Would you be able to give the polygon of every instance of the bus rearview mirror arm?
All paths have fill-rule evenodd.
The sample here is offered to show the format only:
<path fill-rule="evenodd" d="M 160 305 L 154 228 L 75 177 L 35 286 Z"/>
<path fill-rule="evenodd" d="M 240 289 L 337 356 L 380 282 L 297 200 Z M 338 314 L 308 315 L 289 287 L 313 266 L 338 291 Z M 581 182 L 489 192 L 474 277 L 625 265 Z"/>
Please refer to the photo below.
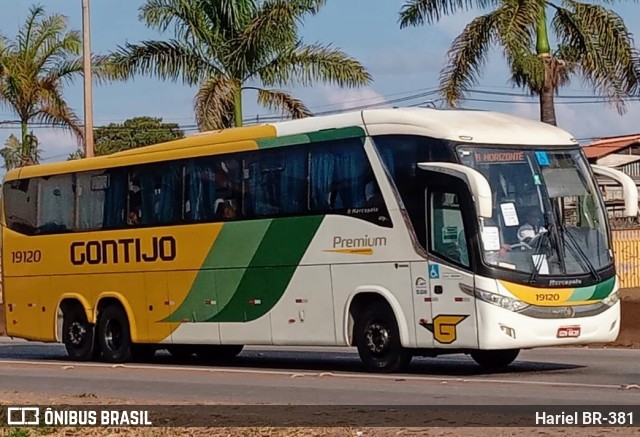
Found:
<path fill-rule="evenodd" d="M 591 165 L 593 172 L 596 174 L 608 177 L 620 183 L 622 187 L 625 204 L 624 215 L 628 217 L 636 217 L 638 213 L 638 189 L 633 179 L 629 176 L 621 171 L 612 168 L 596 165 Z"/>
<path fill-rule="evenodd" d="M 472 194 L 476 210 L 478 217 L 487 218 L 491 218 L 493 214 L 492 195 L 490 184 L 487 180 L 481 173 L 474 169 L 457 163 L 441 162 L 425 162 L 416 164 L 420 169 L 449 175 L 462 180 L 467 184 Z"/>

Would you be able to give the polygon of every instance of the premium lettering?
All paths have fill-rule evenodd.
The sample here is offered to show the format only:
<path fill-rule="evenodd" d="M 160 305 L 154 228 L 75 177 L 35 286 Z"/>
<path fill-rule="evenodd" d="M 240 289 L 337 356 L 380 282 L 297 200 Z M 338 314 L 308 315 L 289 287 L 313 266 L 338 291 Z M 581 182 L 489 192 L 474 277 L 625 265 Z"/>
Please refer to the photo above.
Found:
<path fill-rule="evenodd" d="M 106 240 L 79 242 L 73 242 L 70 246 L 70 258 L 73 265 L 85 265 L 132 263 L 163 261 L 172 261 L 176 258 L 177 252 L 175 239 L 170 236 L 164 236 L 162 237 L 153 237 L 149 240 L 143 240 L 139 238 L 131 238 L 115 240 Z"/>
<path fill-rule="evenodd" d="M 333 248 L 360 248 L 386 246 L 387 242 L 386 237 L 370 237 L 366 234 L 363 238 L 344 238 L 340 236 L 333 236 Z"/>

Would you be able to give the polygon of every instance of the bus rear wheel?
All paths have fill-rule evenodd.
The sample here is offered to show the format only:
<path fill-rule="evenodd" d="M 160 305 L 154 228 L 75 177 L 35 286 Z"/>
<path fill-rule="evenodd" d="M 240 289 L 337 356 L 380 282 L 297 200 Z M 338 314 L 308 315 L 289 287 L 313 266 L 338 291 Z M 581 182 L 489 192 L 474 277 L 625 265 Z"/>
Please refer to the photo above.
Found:
<path fill-rule="evenodd" d="M 234 358 L 241 353 L 244 347 L 243 345 L 202 345 L 196 347 L 195 352 L 199 358 L 205 361 L 227 361 Z"/>
<path fill-rule="evenodd" d="M 130 361 L 133 355 L 133 346 L 130 334 L 130 325 L 125 311 L 120 306 L 112 305 L 108 305 L 99 316 L 98 325 L 98 337 L 102 353 L 102 357 L 104 361 L 112 363 L 121 363 Z"/>
<path fill-rule="evenodd" d="M 65 346 L 68 355 L 71 360 L 78 361 L 90 361 L 94 356 L 94 326 L 88 320 L 85 312 L 81 305 L 76 304 L 67 306 L 63 311 L 62 341 Z"/>
<path fill-rule="evenodd" d="M 354 330 L 354 334 L 359 355 L 366 369 L 373 372 L 396 372 L 407 366 L 413 357 L 401 344 L 397 320 L 391 309 L 386 303 L 377 302 L 367 306 L 356 320 Z"/>
<path fill-rule="evenodd" d="M 505 350 L 477 350 L 470 352 L 470 354 L 474 361 L 483 368 L 490 370 L 504 368 L 511 364 L 518 357 L 520 350 L 518 349 L 509 349 Z"/>

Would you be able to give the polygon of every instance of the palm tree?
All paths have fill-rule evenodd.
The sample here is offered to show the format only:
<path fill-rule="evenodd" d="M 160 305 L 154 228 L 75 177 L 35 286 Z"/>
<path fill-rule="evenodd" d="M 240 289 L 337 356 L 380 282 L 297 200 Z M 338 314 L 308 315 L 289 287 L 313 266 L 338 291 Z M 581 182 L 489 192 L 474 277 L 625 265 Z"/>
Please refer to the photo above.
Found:
<path fill-rule="evenodd" d="M 299 40 L 298 25 L 305 16 L 316 14 L 326 0 L 148 0 L 140 10 L 140 17 L 149 27 L 164 31 L 173 26 L 174 38 L 167 41 L 144 41 L 139 44 L 127 44 L 118 47 L 111 59 L 120 78 L 127 79 L 136 74 L 153 75 L 162 79 L 179 80 L 190 86 L 199 86 L 194 102 L 197 123 L 201 129 L 216 129 L 242 125 L 242 91 L 256 90 L 259 103 L 272 110 L 279 110 L 295 119 L 311 115 L 309 109 L 300 101 L 287 92 L 277 88 L 297 82 L 306 86 L 318 81 L 350 87 L 369 84 L 371 78 L 362 65 L 341 51 L 322 44 L 306 45 Z"/>
<path fill-rule="evenodd" d="M 447 102 L 452 106 L 457 104 L 477 81 L 486 61 L 489 48 L 494 45 L 501 46 L 510 67 L 514 84 L 540 97 L 540 115 L 543 122 L 556 125 L 554 96 L 562 86 L 568 84 L 572 75 L 578 75 L 595 90 L 615 104 L 621 115 L 625 110 L 624 98 L 640 91 L 640 59 L 624 20 L 616 13 L 600 5 L 569 0 L 441 0 L 407 0 L 400 13 L 400 26 L 431 24 L 438 21 L 443 15 L 451 15 L 464 9 L 493 7 L 491 11 L 472 20 L 454 41 L 449 49 L 448 60 L 440 75 L 440 88 Z M 549 31 L 554 32 L 557 45 L 552 51 L 549 37 Z M 550 25 L 546 15 L 550 12 L 554 13 Z"/>
<path fill-rule="evenodd" d="M 82 74 L 83 68 L 80 56 L 81 46 L 80 32 L 67 30 L 67 18 L 58 14 L 46 16 L 43 8 L 34 6 L 30 9 L 28 17 L 13 41 L 0 35 L 0 106 L 7 108 L 18 116 L 21 128 L 21 158 L 19 162 L 28 163 L 33 161 L 34 151 L 30 150 L 34 143 L 29 140 L 28 128 L 30 123 L 36 122 L 69 130 L 82 140 L 82 133 L 77 116 L 63 98 L 63 84 L 69 83 Z M 99 80 L 103 76 L 101 68 L 105 66 L 106 57 L 95 57 L 96 76 Z"/>
<path fill-rule="evenodd" d="M 15 135 L 11 134 L 5 143 L 5 147 L 0 150 L 0 155 L 4 160 L 3 168 L 10 170 L 14 168 L 29 165 L 39 164 L 42 150 L 39 147 L 39 142 L 36 136 L 31 132 L 26 136 L 27 146 L 23 148 L 23 144 Z M 28 149 L 29 155 L 24 155 L 23 151 Z"/>

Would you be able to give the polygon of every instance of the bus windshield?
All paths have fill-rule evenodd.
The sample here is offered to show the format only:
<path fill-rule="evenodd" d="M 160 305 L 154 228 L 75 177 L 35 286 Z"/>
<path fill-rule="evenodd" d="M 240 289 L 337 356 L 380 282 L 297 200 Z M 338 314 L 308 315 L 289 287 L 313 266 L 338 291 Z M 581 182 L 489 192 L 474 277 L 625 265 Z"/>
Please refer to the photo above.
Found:
<path fill-rule="evenodd" d="M 602 203 L 586 163 L 579 150 L 529 150 L 521 148 L 459 146 L 457 152 L 460 162 L 477 170 L 486 177 L 492 187 L 494 208 L 492 218 L 485 220 L 482 231 L 483 257 L 486 263 L 497 267 L 530 273 L 533 279 L 538 275 L 575 275 L 592 274 L 598 280 L 598 271 L 611 265 L 613 261 L 609 245 L 605 214 Z"/>

